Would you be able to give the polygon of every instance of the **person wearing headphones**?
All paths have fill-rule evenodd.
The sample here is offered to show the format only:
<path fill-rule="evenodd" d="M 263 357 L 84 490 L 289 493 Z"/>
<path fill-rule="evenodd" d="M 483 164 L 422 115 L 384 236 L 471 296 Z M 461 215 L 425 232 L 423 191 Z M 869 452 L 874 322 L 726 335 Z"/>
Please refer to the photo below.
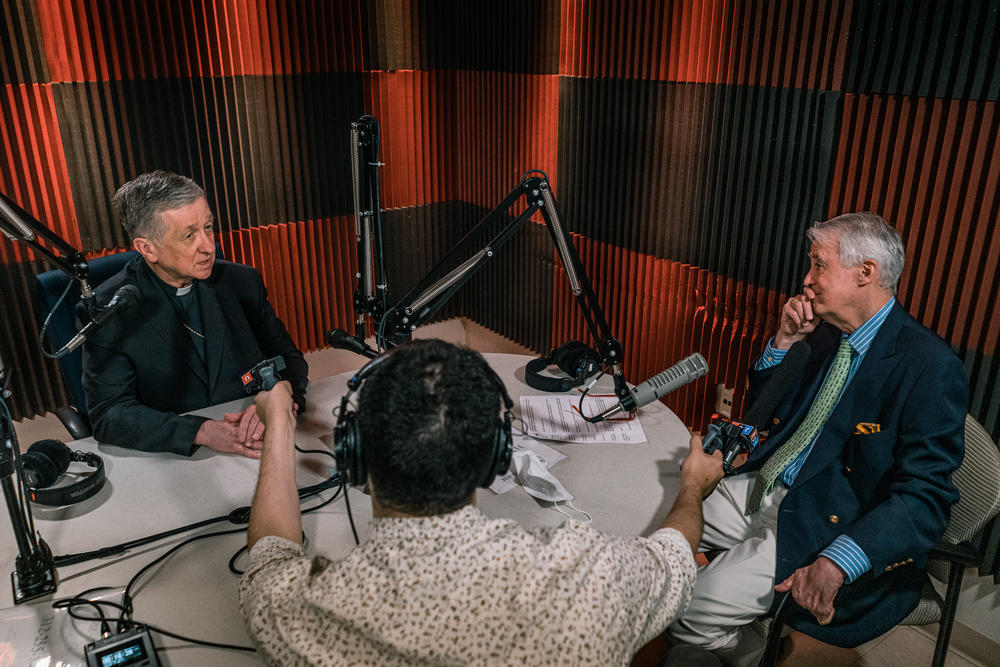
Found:
<path fill-rule="evenodd" d="M 722 477 L 721 455 L 706 456 L 696 436 L 682 471 L 677 499 L 660 529 L 645 537 L 622 538 L 599 532 L 586 523 L 569 520 L 555 528 L 526 530 L 512 520 L 488 518 L 475 505 L 476 486 L 488 486 L 508 466 L 511 450 L 510 399 L 502 383 L 480 354 L 438 340 L 413 341 L 369 363 L 350 382 L 335 432 L 338 469 L 352 483 L 369 485 L 373 516 L 367 541 L 339 562 L 305 552 L 294 472 L 294 412 L 290 387 L 285 381 L 256 397 L 257 413 L 266 426 L 265 442 L 248 531 L 249 563 L 240 585 L 240 603 L 248 631 L 266 662 L 285 665 L 329 664 L 331 660 L 354 664 L 578 664 L 627 665 L 637 650 L 661 632 L 679 615 L 689 600 L 695 577 L 693 554 L 702 530 L 701 502 Z M 359 393 L 357 412 L 350 410 L 349 398 Z"/>

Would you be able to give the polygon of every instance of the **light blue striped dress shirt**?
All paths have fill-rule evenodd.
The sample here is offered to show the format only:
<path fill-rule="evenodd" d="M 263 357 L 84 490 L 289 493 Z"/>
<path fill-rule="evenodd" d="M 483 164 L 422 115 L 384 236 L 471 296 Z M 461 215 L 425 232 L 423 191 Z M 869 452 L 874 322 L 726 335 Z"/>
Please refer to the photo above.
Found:
<path fill-rule="evenodd" d="M 862 549 L 847 534 L 841 534 L 819 555 L 826 556 L 845 572 L 847 583 L 852 582 L 871 568 L 870 561 Z M 891 296 L 886 304 L 871 318 L 847 337 L 853 351 L 847 379 L 841 392 L 841 396 L 849 385 L 868 350 L 872 341 L 897 300 Z M 793 483 L 815 443 L 815 437 L 813 442 L 794 460 L 785 469 L 779 478 L 781 482 L 790 487 Z M 781 363 L 787 351 L 773 348 L 773 337 L 768 343 L 764 352 L 755 365 L 755 370 L 763 370 Z"/>

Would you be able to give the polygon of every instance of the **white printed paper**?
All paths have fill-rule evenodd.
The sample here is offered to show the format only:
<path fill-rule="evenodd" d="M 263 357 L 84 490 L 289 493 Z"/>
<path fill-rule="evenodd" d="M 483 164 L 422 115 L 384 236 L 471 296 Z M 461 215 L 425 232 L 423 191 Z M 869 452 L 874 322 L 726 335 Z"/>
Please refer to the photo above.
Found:
<path fill-rule="evenodd" d="M 648 441 L 638 418 L 627 420 L 609 420 L 594 424 L 583 419 L 575 409 L 578 398 L 565 395 L 548 396 L 521 396 L 520 401 L 522 419 L 526 433 L 540 439 L 579 443 L 642 443 Z M 617 398 L 589 397 L 584 401 L 589 414 L 599 414 L 617 404 Z"/>
<path fill-rule="evenodd" d="M 102 638 L 99 621 L 80 620 L 71 618 L 66 609 L 53 609 L 50 599 L 0 610 L 0 665 L 21 665 L 33 667 L 86 667 L 87 661 L 84 655 L 84 645 Z M 105 600 L 119 602 L 123 589 L 117 588 L 86 596 L 91 600 Z M 93 608 L 78 609 L 81 615 L 97 615 Z"/>

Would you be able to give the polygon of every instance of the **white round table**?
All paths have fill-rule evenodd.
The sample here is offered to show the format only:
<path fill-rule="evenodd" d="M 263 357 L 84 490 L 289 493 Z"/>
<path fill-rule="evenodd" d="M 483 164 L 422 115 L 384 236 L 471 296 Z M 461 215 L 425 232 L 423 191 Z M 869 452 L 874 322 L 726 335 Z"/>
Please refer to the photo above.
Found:
<path fill-rule="evenodd" d="M 72 448 L 98 452 L 104 459 L 108 482 L 97 495 L 79 504 L 60 508 L 34 508 L 35 528 L 56 555 L 77 553 L 115 544 L 225 514 L 251 502 L 257 474 L 257 461 L 200 449 L 193 457 L 139 452 L 85 440 L 72 443 Z M 544 442 L 567 456 L 550 470 L 574 496 L 574 505 L 592 514 L 594 527 L 620 535 L 648 534 L 658 527 L 677 494 L 680 464 L 688 449 L 688 432 L 677 416 L 658 401 L 642 409 L 639 416 L 648 441 L 640 444 L 579 444 Z M 187 546 L 145 576 L 135 596 L 135 619 L 182 634 L 225 643 L 249 645 L 238 607 L 237 576 L 228 571 L 227 561 L 246 542 L 244 533 L 199 541 Z M 0 632 L 14 652 L 13 664 L 28 664 L 45 657 L 68 661 L 96 636 L 88 625 L 69 621 L 63 612 L 54 613 L 47 598 L 14 607 L 9 575 L 17 554 L 6 511 L 0 529 L 8 538 L 0 558 L 4 583 L 0 595 Z M 67 597 L 98 586 L 122 587 L 146 563 L 194 533 L 187 533 L 118 556 L 60 568 L 57 597 Z M 333 409 L 340 404 L 350 372 L 311 382 L 306 413 L 299 420 L 295 439 L 300 448 L 332 451 Z M 302 519 L 310 549 L 332 558 L 341 558 L 355 546 L 342 498 Z M 558 525 L 565 517 L 517 487 L 501 495 L 480 488 L 476 503 L 489 516 L 514 518 L 527 527 Z M 259 665 L 255 655 L 204 648 L 158 637 L 162 661 L 173 666 L 210 664 Z M 524 366 L 532 357 L 506 354 L 485 354 L 514 399 L 514 414 L 520 415 L 519 397 L 541 393 L 524 383 Z M 301 487 L 327 478 L 334 462 L 322 454 L 298 455 L 297 479 Z M 358 488 L 350 491 L 351 508 L 359 536 L 364 539 L 372 512 L 367 498 Z M 197 412 L 216 417 L 249 402 L 245 399 Z M 235 528 L 232 524 L 222 523 L 196 532 Z M 304 508 L 319 504 L 315 498 L 303 502 Z"/>

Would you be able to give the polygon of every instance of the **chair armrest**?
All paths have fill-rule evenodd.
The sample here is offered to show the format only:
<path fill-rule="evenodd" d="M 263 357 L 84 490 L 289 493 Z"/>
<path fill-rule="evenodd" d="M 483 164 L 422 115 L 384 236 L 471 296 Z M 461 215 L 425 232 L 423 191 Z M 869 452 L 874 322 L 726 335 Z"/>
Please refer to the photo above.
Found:
<path fill-rule="evenodd" d="M 929 553 L 929 557 L 933 559 L 943 560 L 968 566 L 977 565 L 980 561 L 980 551 L 970 542 L 965 542 L 957 544 L 953 544 L 944 542 L 940 542 L 933 547 Z"/>
<path fill-rule="evenodd" d="M 92 428 L 87 418 L 80 414 L 74 407 L 68 406 L 63 406 L 55 409 L 55 413 L 74 440 L 88 437 L 92 435 Z"/>

